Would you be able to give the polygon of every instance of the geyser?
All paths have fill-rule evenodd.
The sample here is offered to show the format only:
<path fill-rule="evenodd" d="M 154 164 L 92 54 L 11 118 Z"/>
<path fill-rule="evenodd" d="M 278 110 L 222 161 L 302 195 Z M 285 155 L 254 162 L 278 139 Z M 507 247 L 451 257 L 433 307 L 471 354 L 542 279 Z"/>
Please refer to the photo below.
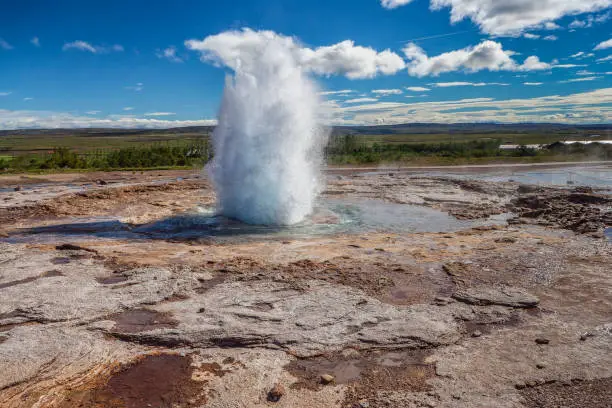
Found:
<path fill-rule="evenodd" d="M 215 156 L 207 168 L 217 194 L 217 207 L 223 215 L 252 224 L 277 225 L 291 225 L 301 221 L 312 212 L 315 199 L 320 190 L 320 168 L 322 161 L 322 150 L 327 138 L 326 132 L 318 122 L 321 107 L 316 85 L 301 68 L 288 44 L 273 37 L 259 46 L 259 53 L 235 56 L 234 74 L 226 77 L 225 88 L 216 128 L 212 137 Z"/>

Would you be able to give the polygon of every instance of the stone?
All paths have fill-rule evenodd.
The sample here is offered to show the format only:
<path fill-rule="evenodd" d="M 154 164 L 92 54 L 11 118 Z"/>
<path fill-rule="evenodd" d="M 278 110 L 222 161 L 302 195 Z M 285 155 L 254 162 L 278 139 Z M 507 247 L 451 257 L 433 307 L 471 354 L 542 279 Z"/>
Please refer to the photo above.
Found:
<path fill-rule="evenodd" d="M 472 333 L 472 337 L 478 337 L 482 336 L 482 332 L 478 330 L 477 330 Z"/>
<path fill-rule="evenodd" d="M 536 338 L 535 340 L 536 344 L 543 345 L 549 344 L 550 342 L 550 340 L 546 338 Z"/>
<path fill-rule="evenodd" d="M 267 397 L 268 401 L 273 402 L 278 402 L 285 393 L 285 389 L 283 385 L 279 383 L 277 383 L 268 393 Z"/>
<path fill-rule="evenodd" d="M 536 366 L 538 369 L 542 369 L 546 367 L 546 365 L 545 364 L 540 362 L 541 363 L 537 363 Z"/>
<path fill-rule="evenodd" d="M 534 307 L 539 304 L 539 300 L 536 296 L 532 295 L 521 289 L 509 287 L 501 288 L 497 288 L 489 286 L 479 286 L 463 289 L 458 291 L 453 294 L 453 298 L 460 301 L 468 304 L 484 306 L 489 305 L 498 305 L 517 308 L 529 308 Z"/>
<path fill-rule="evenodd" d="M 325 384 L 329 384 L 333 382 L 335 378 L 332 375 L 328 374 L 325 374 L 321 375 L 321 383 L 327 385 Z"/>

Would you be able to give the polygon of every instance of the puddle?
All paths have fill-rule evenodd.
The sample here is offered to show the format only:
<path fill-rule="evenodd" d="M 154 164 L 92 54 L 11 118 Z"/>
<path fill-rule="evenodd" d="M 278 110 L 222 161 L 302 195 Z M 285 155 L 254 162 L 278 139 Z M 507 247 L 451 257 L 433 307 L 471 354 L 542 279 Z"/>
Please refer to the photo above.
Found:
<path fill-rule="evenodd" d="M 495 182 L 507 182 L 511 181 L 526 184 L 564 186 L 576 186 L 607 187 L 612 188 L 612 166 L 586 166 L 582 167 L 567 167 L 547 169 L 529 170 L 524 170 L 509 168 L 499 170 L 495 169 L 481 169 L 481 171 L 468 174 L 462 173 L 449 173 L 443 172 L 427 173 L 428 175 L 447 176 L 466 179 L 474 179 Z"/>
<path fill-rule="evenodd" d="M 115 407 L 128 408 L 138 408 L 153 407 L 157 408 L 186 407 L 199 407 L 206 403 L 203 393 L 203 383 L 192 380 L 193 370 L 190 357 L 164 354 L 147 356 L 141 360 L 121 368 L 115 373 L 107 381 L 96 388 L 79 391 L 73 391 L 60 406 L 60 408 L 84 407 L 97 408 Z"/>
<path fill-rule="evenodd" d="M 607 236 L 608 241 L 612 242 L 612 227 L 604 229 L 604 234 L 606 238 Z"/>
<path fill-rule="evenodd" d="M 155 330 L 165 328 L 173 328 L 177 326 L 178 322 L 169 316 L 169 315 L 146 309 L 133 309 L 111 316 L 110 319 L 116 323 L 113 329 L 114 332 L 123 333 L 135 333 Z"/>
<path fill-rule="evenodd" d="M 73 236 L 82 239 L 152 239 L 185 241 L 202 240 L 212 240 L 216 242 L 231 242 L 264 239 L 284 240 L 334 234 L 355 234 L 367 232 L 452 232 L 484 225 L 504 225 L 509 215 L 500 215 L 480 220 L 459 220 L 447 213 L 430 208 L 412 205 L 391 203 L 372 199 L 328 199 L 320 202 L 313 215 L 300 224 L 282 227 L 276 226 L 249 225 L 236 220 L 227 218 L 216 214 L 214 207 L 197 207 L 193 211 L 139 226 L 123 223 L 117 219 L 101 217 L 76 220 L 69 223 L 20 230 L 9 237 L 0 240 L 13 243 L 44 243 L 55 242 Z"/>
<path fill-rule="evenodd" d="M 422 372 L 423 376 L 428 378 L 435 374 L 435 368 L 433 364 L 427 364 L 423 361 L 430 353 L 426 350 L 411 350 L 407 351 L 378 351 L 365 353 L 354 357 L 347 357 L 340 355 L 329 357 L 321 357 L 292 361 L 285 369 L 301 380 L 291 386 L 294 388 L 301 388 L 318 389 L 321 384 L 321 375 L 326 374 L 333 375 L 335 384 L 351 384 L 384 373 L 389 376 L 394 376 L 398 370 L 405 374 Z"/>

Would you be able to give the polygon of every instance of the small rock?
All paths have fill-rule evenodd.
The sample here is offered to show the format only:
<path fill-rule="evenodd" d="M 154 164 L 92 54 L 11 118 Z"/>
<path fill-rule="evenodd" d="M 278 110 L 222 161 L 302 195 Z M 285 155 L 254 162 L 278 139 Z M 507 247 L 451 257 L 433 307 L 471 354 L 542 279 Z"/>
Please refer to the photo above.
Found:
<path fill-rule="evenodd" d="M 268 393 L 267 397 L 268 401 L 274 402 L 278 402 L 280 399 L 285 393 L 285 389 L 283 385 L 279 383 L 277 383 Z"/>
<path fill-rule="evenodd" d="M 457 394 L 453 394 L 452 397 L 453 399 L 460 400 L 461 398 L 461 396 Z"/>
<path fill-rule="evenodd" d="M 517 383 L 519 384 L 515 384 L 515 388 L 518 390 L 520 390 L 526 388 L 526 384 L 522 383 Z"/>
<path fill-rule="evenodd" d="M 536 338 L 535 340 L 536 344 L 545 345 L 550 343 L 550 340 L 546 338 Z"/>
<path fill-rule="evenodd" d="M 501 238 L 494 239 L 496 243 L 514 243 L 518 240 L 516 238 L 512 237 L 501 237 Z"/>
<path fill-rule="evenodd" d="M 478 337 L 482 336 L 482 332 L 478 330 L 477 330 L 472 333 L 472 337 Z"/>
<path fill-rule="evenodd" d="M 368 401 L 366 400 L 361 400 L 351 406 L 351 408 L 369 408 L 370 406 Z"/>
<path fill-rule="evenodd" d="M 203 313 L 205 312 L 205 308 L 201 307 L 203 308 L 199 308 L 197 313 Z"/>
<path fill-rule="evenodd" d="M 536 366 L 538 369 L 542 369 L 546 367 L 547 366 L 543 363 L 537 363 Z"/>
<path fill-rule="evenodd" d="M 109 184 L 105 181 L 101 179 L 97 179 L 99 180 L 96 180 L 96 183 L 99 185 L 105 185 Z"/>
<path fill-rule="evenodd" d="M 585 333 L 584 333 L 580 336 L 580 340 L 582 341 L 586 341 L 589 337 L 593 337 L 594 335 L 593 333 L 587 332 Z"/>
<path fill-rule="evenodd" d="M 329 384 L 333 382 L 335 378 L 332 375 L 328 374 L 324 374 L 320 377 L 322 385 L 323 384 Z"/>

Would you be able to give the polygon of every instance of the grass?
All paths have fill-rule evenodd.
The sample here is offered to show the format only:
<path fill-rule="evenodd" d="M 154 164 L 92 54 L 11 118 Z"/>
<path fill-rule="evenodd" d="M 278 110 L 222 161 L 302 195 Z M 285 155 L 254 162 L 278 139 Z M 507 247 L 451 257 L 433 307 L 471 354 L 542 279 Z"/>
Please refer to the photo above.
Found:
<path fill-rule="evenodd" d="M 139 131 L 122 131 L 97 130 L 88 132 L 84 131 L 54 131 L 48 134 L 11 134 L 0 137 L 0 172 L 42 172 L 65 171 L 179 169 L 203 166 L 212 154 L 207 132 Z M 570 147 L 558 146 L 554 149 L 536 150 L 524 148 L 512 151 L 499 150 L 500 144 L 510 143 L 519 145 L 552 143 L 560 139 L 561 134 L 557 132 L 471 133 L 449 132 L 445 133 L 375 134 L 335 134 L 326 148 L 326 160 L 331 165 L 349 166 L 374 165 L 429 166 L 510 163 L 537 163 L 557 161 L 612 160 L 612 146 Z"/>

